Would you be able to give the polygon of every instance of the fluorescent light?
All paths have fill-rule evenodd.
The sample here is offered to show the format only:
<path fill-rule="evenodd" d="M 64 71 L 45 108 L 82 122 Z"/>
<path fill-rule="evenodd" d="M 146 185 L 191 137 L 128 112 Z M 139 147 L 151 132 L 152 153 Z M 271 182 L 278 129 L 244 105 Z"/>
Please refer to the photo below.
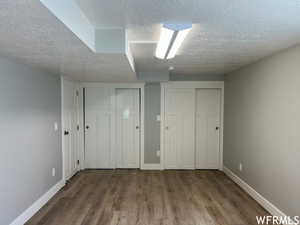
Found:
<path fill-rule="evenodd" d="M 162 59 L 166 58 L 166 54 L 169 48 L 169 46 L 171 42 L 173 36 L 175 32 L 175 31 L 162 27 L 161 33 L 160 35 L 160 39 L 157 46 L 156 51 L 156 57 Z"/>
<path fill-rule="evenodd" d="M 156 52 L 155 54 L 157 58 L 164 59 L 169 59 L 174 58 L 177 52 L 187 35 L 191 29 L 192 25 L 190 24 L 164 24 L 161 30 L 160 39 L 157 45 Z"/>
<path fill-rule="evenodd" d="M 166 58 L 169 59 L 174 58 L 177 52 L 187 35 L 191 29 L 186 29 L 184 30 L 178 31 L 177 35 L 174 41 L 168 54 Z"/>

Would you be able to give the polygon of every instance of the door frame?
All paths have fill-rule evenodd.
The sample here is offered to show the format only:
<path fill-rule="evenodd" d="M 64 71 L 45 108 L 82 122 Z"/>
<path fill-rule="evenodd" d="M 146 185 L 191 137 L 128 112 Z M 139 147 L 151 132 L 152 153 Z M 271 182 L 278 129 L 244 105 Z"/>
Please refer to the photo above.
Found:
<path fill-rule="evenodd" d="M 77 110 L 76 114 L 77 116 L 76 120 L 77 124 L 80 128 L 80 123 L 81 109 L 82 105 L 81 102 L 82 96 L 82 92 L 80 92 L 80 86 L 79 82 L 75 81 L 72 79 L 66 76 L 61 76 L 60 80 L 61 82 L 61 136 L 62 142 L 61 140 L 62 150 L 62 178 L 64 183 L 66 182 L 68 178 L 66 177 L 65 170 L 66 165 L 65 164 L 65 159 L 66 155 L 65 152 L 65 137 L 64 133 L 65 129 L 64 106 L 64 82 L 67 81 L 74 82 L 76 91 L 78 91 L 77 102 L 76 108 Z M 80 130 L 79 128 L 79 130 L 76 131 L 79 132 L 77 136 L 80 140 L 76 140 L 75 145 L 77 160 L 79 160 L 79 165 L 77 165 L 75 173 L 79 171 L 81 168 L 81 161 L 80 157 L 81 147 L 81 139 L 82 135 Z"/>
<path fill-rule="evenodd" d="M 160 161 L 160 166 L 161 170 L 165 170 L 165 93 L 168 88 L 176 88 L 181 89 L 179 88 L 201 89 L 220 89 L 221 91 L 221 104 L 220 127 L 220 151 L 219 170 L 223 170 L 223 146 L 224 124 L 224 81 L 172 81 L 170 82 L 161 82 L 161 112 L 160 145 L 161 156 Z M 195 141 L 196 143 L 196 138 Z"/>
<path fill-rule="evenodd" d="M 82 93 L 84 88 L 93 87 L 106 87 L 113 88 L 115 93 L 117 89 L 122 88 L 126 89 L 126 88 L 130 89 L 135 88 L 140 90 L 140 101 L 141 99 L 140 106 L 140 142 L 139 163 L 139 168 L 143 168 L 144 166 L 144 106 L 144 90 L 145 82 L 133 83 L 112 83 L 92 82 L 83 82 L 79 84 L 82 91 Z M 79 150 L 81 150 L 80 156 L 81 154 L 82 165 L 81 169 L 85 169 L 85 163 L 84 159 L 85 151 L 85 145 L 83 142 L 83 147 Z M 84 127 L 84 107 L 82 103 L 82 115 L 80 116 L 82 120 L 81 122 Z M 84 140 L 84 128 L 83 131 L 81 135 L 81 139 Z M 114 98 L 113 102 L 115 102 L 115 96 L 113 96 Z M 83 103 L 83 99 L 82 97 L 82 101 Z"/>

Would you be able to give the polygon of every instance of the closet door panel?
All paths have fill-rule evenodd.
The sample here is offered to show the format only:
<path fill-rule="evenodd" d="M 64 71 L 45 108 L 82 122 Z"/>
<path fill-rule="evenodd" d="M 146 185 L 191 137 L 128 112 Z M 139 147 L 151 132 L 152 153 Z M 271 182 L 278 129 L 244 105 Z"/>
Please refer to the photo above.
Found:
<path fill-rule="evenodd" d="M 176 115 L 168 114 L 166 116 L 166 124 L 172 124 L 172 126 L 166 126 L 166 137 L 165 141 L 166 145 L 165 152 L 165 168 L 168 169 L 175 169 L 179 167 L 177 161 L 178 150 L 177 146 L 180 145 L 179 142 L 180 140 L 177 139 L 178 127 L 177 121 L 177 117 Z"/>
<path fill-rule="evenodd" d="M 139 168 L 140 136 L 140 110 L 139 89 L 116 89 L 116 143 L 117 149 L 116 154 L 117 154 L 118 161 L 117 168 Z"/>
<path fill-rule="evenodd" d="M 114 114 L 113 111 L 113 89 L 109 88 L 86 88 L 85 97 L 86 95 L 85 108 L 85 127 L 86 125 L 85 134 L 86 139 L 85 141 L 86 145 L 85 152 L 85 164 L 86 168 L 100 168 L 98 169 L 114 168 L 114 162 L 112 144 L 112 139 L 111 135 L 113 123 L 112 122 Z"/>
<path fill-rule="evenodd" d="M 165 115 L 166 124 L 165 133 L 166 140 L 165 141 L 165 167 L 168 169 L 191 169 L 195 168 L 195 127 L 194 123 L 195 119 L 195 93 L 194 89 L 167 89 L 165 99 L 166 104 Z"/>
<path fill-rule="evenodd" d="M 186 116 L 186 114 L 182 119 L 183 123 L 182 127 L 182 139 L 181 158 L 182 162 L 181 163 L 182 169 L 195 169 L 195 126 L 194 117 L 195 117 L 194 113 L 194 109 L 193 110 L 193 114 L 189 112 L 188 114 L 190 115 Z M 190 108 L 195 108 L 192 105 L 190 105 Z"/>
<path fill-rule="evenodd" d="M 221 105 L 221 91 L 218 89 L 197 89 L 196 94 L 196 157 L 197 161 L 196 166 L 199 169 L 219 169 L 220 151 L 220 127 Z"/>

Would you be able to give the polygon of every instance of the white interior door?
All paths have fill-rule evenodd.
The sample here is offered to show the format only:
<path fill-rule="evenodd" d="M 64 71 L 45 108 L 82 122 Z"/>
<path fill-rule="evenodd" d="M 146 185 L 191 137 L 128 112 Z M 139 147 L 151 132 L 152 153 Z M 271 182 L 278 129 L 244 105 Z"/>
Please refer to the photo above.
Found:
<path fill-rule="evenodd" d="M 64 166 L 65 178 L 66 180 L 73 176 L 77 172 L 78 148 L 77 142 L 78 140 L 77 122 L 78 116 L 78 97 L 76 93 L 77 91 L 76 87 L 76 83 L 68 80 L 63 80 L 63 107 L 64 119 L 63 123 L 64 133 Z"/>
<path fill-rule="evenodd" d="M 117 165 L 118 168 L 139 168 L 140 140 L 140 108 L 139 89 L 116 89 L 116 143 Z"/>
<path fill-rule="evenodd" d="M 189 89 L 179 88 L 177 89 L 166 89 L 165 98 L 165 125 L 166 123 L 165 132 L 165 169 L 195 169 L 195 89 Z"/>
<path fill-rule="evenodd" d="M 113 105 L 114 88 L 99 88 L 89 87 L 85 89 L 85 167 L 88 168 L 101 169 L 113 168 L 115 167 L 113 147 L 112 139 L 113 129 L 114 109 Z"/>
<path fill-rule="evenodd" d="M 219 169 L 220 151 L 220 127 L 221 105 L 221 89 L 197 89 L 196 92 L 196 169 Z"/>

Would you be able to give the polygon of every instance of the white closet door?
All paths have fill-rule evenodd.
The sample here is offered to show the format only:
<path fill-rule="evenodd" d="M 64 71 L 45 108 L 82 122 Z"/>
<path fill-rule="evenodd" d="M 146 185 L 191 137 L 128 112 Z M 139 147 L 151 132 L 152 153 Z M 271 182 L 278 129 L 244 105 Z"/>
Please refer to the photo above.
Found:
<path fill-rule="evenodd" d="M 85 151 L 85 167 L 88 168 L 100 168 L 98 169 L 114 168 L 114 163 L 112 143 L 112 135 L 113 119 L 114 115 L 113 110 L 113 98 L 114 92 L 112 88 L 98 88 L 90 87 L 85 89 L 85 144 L 86 142 Z"/>
<path fill-rule="evenodd" d="M 117 168 L 139 168 L 140 137 L 140 110 L 139 89 L 116 89 L 116 138 L 117 160 Z"/>
<path fill-rule="evenodd" d="M 165 169 L 195 169 L 195 101 L 195 89 L 166 89 L 165 104 L 165 121 L 166 125 L 165 130 Z"/>
<path fill-rule="evenodd" d="M 220 151 L 220 127 L 221 105 L 221 93 L 220 89 L 197 89 L 196 92 L 196 161 L 196 169 L 219 169 Z"/>
<path fill-rule="evenodd" d="M 78 155 L 77 146 L 78 148 L 77 142 L 78 138 L 77 133 L 77 112 L 78 100 L 76 94 L 76 85 L 73 81 L 63 80 L 63 101 L 64 123 L 63 125 L 64 129 L 64 165 L 65 179 L 69 179 L 71 177 L 76 173 L 77 169 L 77 163 Z"/>

